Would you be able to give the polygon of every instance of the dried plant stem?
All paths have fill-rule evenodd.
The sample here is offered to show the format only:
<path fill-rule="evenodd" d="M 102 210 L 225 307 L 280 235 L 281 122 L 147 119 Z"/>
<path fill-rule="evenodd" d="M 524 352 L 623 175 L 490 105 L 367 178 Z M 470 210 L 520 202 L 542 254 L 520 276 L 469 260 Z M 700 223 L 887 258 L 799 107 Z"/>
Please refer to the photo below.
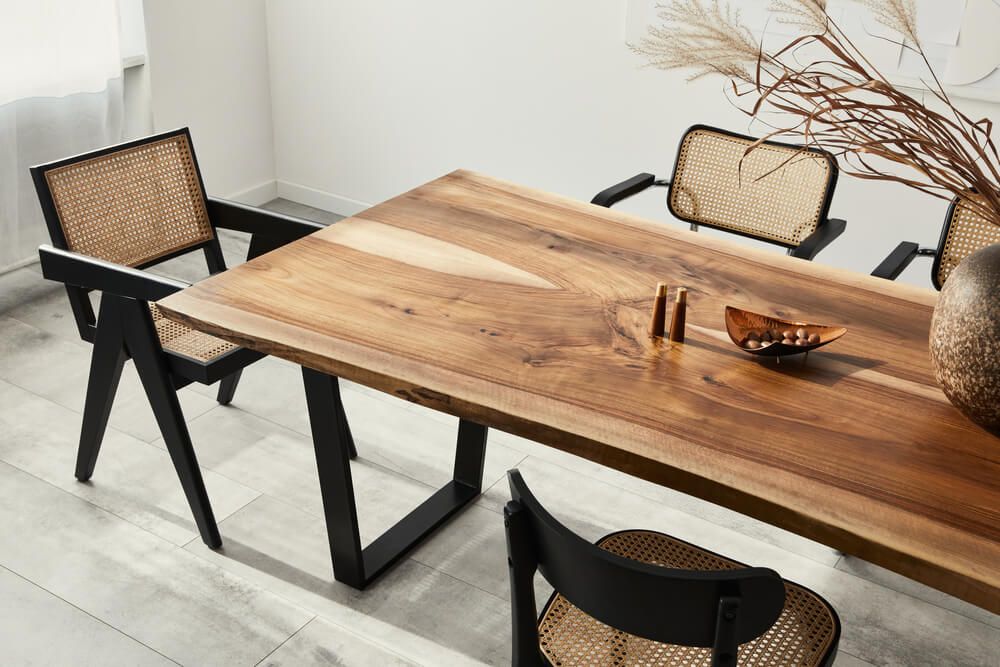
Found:
<path fill-rule="evenodd" d="M 800 134 L 806 146 L 825 149 L 838 158 L 847 173 L 863 179 L 893 181 L 943 199 L 962 197 L 978 214 L 1000 226 L 1000 157 L 992 138 L 992 122 L 986 118 L 974 122 L 955 105 L 930 65 L 917 33 L 914 0 L 865 0 L 876 19 L 903 36 L 895 43 L 920 55 L 932 75 L 925 86 L 944 109 L 937 112 L 892 84 L 827 13 L 824 0 L 774 0 L 772 7 L 782 21 L 806 31 L 775 49 L 763 49 L 740 19 L 739 12 L 715 0 L 674 0 L 662 8 L 663 26 L 651 29 L 648 37 L 632 48 L 657 68 L 693 70 L 692 78 L 718 73 L 730 79 L 734 104 L 758 121 L 766 111 L 778 111 L 786 121 L 773 126 L 758 143 L 779 135 Z M 800 51 L 818 54 L 805 64 L 796 61 Z M 899 165 L 915 171 L 914 176 L 904 176 L 889 165 Z M 980 195 L 970 199 L 970 190 Z"/>

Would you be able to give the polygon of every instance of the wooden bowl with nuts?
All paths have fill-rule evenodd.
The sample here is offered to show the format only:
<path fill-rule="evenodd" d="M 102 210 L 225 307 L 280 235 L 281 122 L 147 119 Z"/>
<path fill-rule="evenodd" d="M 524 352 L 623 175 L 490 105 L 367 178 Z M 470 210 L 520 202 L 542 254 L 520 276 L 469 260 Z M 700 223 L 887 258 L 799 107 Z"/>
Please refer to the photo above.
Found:
<path fill-rule="evenodd" d="M 821 325 L 785 320 L 728 306 L 725 313 L 726 328 L 731 339 L 738 347 L 751 354 L 766 356 L 783 356 L 804 353 L 825 345 L 841 337 L 847 332 L 846 328 Z"/>

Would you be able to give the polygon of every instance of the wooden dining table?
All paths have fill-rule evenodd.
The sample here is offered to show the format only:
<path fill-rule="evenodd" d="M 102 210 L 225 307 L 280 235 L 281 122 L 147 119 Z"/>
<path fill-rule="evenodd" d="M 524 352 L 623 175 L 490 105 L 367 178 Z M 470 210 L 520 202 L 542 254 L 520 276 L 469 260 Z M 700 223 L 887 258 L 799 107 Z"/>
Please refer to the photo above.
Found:
<path fill-rule="evenodd" d="M 995 612 L 1000 612 L 1000 441 L 963 418 L 936 384 L 928 354 L 928 330 L 937 293 L 748 247 L 460 169 L 164 299 L 158 303 L 165 316 L 240 345 L 295 362 L 303 369 L 336 579 L 361 589 L 480 493 L 487 428 L 501 429 L 707 500 L 857 556 Z M 337 409 L 339 376 L 460 418 L 454 479 L 369 546 L 361 547 L 351 480 L 348 426 Z M 724 327 L 726 305 L 788 319 L 844 326 L 848 334 L 818 351 L 781 361 L 751 356 L 732 343 Z M 647 332 L 656 284 L 661 281 L 688 289 L 687 330 L 683 344 L 650 337 Z"/>

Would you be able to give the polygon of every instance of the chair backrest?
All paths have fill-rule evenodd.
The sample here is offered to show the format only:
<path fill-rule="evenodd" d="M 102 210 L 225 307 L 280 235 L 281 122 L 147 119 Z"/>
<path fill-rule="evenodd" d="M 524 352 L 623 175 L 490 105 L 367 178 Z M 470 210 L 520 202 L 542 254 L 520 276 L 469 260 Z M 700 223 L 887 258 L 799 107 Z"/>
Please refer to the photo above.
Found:
<path fill-rule="evenodd" d="M 131 267 L 141 267 L 208 243 L 215 237 L 209 220 L 204 190 L 188 131 L 184 128 L 80 155 L 31 168 L 52 241 L 55 246 Z"/>
<path fill-rule="evenodd" d="M 535 623 L 534 601 L 528 571 L 533 575 L 536 568 L 559 594 L 587 614 L 616 629 L 659 642 L 702 647 L 716 647 L 720 602 L 724 599 L 739 599 L 732 646 L 749 641 L 763 633 L 775 623 L 784 608 L 785 592 L 783 581 L 774 571 L 764 568 L 747 568 L 709 571 L 673 569 L 623 557 L 584 540 L 557 521 L 541 505 L 528 488 L 519 472 L 514 469 L 508 473 L 512 499 L 505 514 L 512 571 L 512 598 L 516 627 Z M 515 641 L 532 641 L 521 633 L 515 631 Z M 534 649 L 538 646 L 535 634 Z"/>
<path fill-rule="evenodd" d="M 775 243 L 790 248 L 796 247 L 825 222 L 838 175 L 838 168 L 832 156 L 821 150 L 767 140 L 747 153 L 757 139 L 697 124 L 685 133 L 679 148 L 667 200 L 669 209 L 674 216 L 697 225 L 703 225 Z"/>
<path fill-rule="evenodd" d="M 935 287 L 940 290 L 952 272 L 966 256 L 989 245 L 1000 243 L 1000 227 L 984 217 L 963 198 L 955 197 L 949 207 L 932 269 L 932 281 Z M 970 193 L 966 196 L 970 199 L 979 199 L 978 195 Z"/>
<path fill-rule="evenodd" d="M 204 188 L 188 129 L 182 128 L 36 166 L 30 170 L 53 246 L 121 265 L 142 268 L 200 248 L 204 251 L 210 273 L 226 270 L 223 256 L 208 215 Z M 96 320 L 87 291 L 67 284 L 66 288 L 81 338 L 93 341 Z"/>

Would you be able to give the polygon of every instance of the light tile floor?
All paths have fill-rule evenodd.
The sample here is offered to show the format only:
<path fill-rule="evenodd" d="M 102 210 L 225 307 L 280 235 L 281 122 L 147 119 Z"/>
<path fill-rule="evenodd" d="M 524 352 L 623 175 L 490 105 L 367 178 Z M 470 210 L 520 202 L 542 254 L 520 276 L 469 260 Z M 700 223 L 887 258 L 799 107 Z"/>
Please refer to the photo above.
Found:
<path fill-rule="evenodd" d="M 509 660 L 509 608 L 501 508 L 507 496 L 503 471 L 517 465 L 551 511 L 589 539 L 626 526 L 659 529 L 749 563 L 769 566 L 827 596 L 845 623 L 838 666 L 889 665 L 1000 665 L 1000 618 L 859 560 L 724 509 L 502 432 L 490 433 L 484 496 L 370 589 L 361 593 L 332 581 L 316 473 L 298 368 L 269 358 L 247 370 L 231 407 L 214 403 L 214 387 L 191 386 L 180 394 L 226 545 L 212 553 L 200 541 L 133 369 L 127 368 L 95 475 L 86 485 L 72 477 L 90 347 L 78 339 L 62 289 L 44 282 L 35 266 L 0 277 L 0 526 L 0 665 L 425 665 L 506 664 Z M 449 478 L 456 420 L 346 382 L 343 396 L 361 456 L 353 465 L 363 538 L 369 541 Z M 204 271 L 193 256 L 164 265 L 163 273 L 196 280 Z M 337 216 L 278 199 L 270 208 L 331 223 Z M 246 252 L 246 240 L 228 235 L 222 239 L 230 264 Z M 539 600 L 548 593 L 539 579 Z"/>

